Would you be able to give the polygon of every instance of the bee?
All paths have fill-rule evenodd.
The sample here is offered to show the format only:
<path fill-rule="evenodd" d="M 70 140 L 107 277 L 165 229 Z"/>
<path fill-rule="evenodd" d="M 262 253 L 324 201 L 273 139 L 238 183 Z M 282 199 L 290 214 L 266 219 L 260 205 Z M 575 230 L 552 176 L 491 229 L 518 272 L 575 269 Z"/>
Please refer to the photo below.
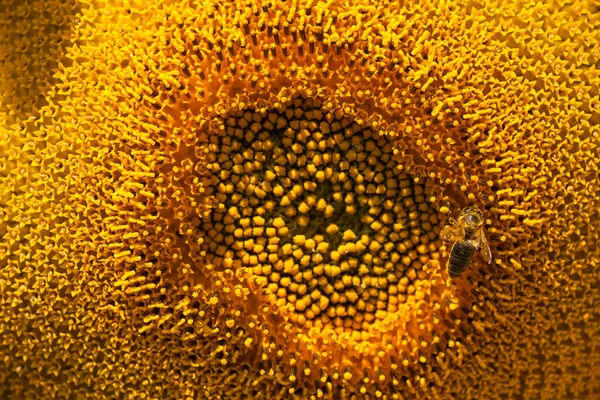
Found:
<path fill-rule="evenodd" d="M 476 207 L 467 207 L 461 211 L 457 222 L 451 220 L 451 224 L 443 228 L 440 234 L 440 238 L 444 241 L 454 241 L 447 264 L 448 275 L 452 278 L 456 278 L 462 275 L 469 266 L 475 255 L 476 251 L 481 250 L 483 258 L 487 263 L 491 263 L 492 258 L 490 248 L 483 229 L 484 220 L 482 212 Z"/>

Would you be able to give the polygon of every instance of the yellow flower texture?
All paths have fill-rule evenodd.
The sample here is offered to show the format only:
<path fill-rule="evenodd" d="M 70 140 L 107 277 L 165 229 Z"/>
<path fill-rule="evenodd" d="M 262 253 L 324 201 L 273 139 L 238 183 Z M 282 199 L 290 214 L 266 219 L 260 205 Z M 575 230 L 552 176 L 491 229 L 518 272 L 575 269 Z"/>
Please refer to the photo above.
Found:
<path fill-rule="evenodd" d="M 589 2 L 299 1 L 0 1 L 0 397 L 11 399 L 91 398 L 196 399 L 600 399 L 600 254 L 598 249 L 600 93 L 600 6 Z M 489 265 L 477 255 L 464 275 L 451 280 L 445 268 L 452 244 L 440 241 L 440 231 L 468 205 L 481 208 L 493 259 Z"/>

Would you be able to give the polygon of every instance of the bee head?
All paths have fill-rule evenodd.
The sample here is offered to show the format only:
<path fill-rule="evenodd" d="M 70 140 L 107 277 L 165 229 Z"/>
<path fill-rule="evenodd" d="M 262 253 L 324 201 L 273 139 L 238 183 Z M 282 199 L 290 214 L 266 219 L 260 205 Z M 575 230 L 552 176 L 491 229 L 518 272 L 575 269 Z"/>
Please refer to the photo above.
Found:
<path fill-rule="evenodd" d="M 466 225 L 470 228 L 474 229 L 478 228 L 483 225 L 484 221 L 483 215 L 481 211 L 476 207 L 469 207 L 464 209 L 461 213 L 461 217 Z"/>

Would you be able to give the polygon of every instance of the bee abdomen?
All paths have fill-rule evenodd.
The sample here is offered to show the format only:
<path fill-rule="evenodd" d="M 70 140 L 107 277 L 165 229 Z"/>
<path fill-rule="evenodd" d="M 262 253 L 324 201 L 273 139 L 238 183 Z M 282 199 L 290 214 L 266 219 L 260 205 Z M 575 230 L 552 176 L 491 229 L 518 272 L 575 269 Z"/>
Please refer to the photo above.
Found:
<path fill-rule="evenodd" d="M 456 241 L 452 248 L 447 267 L 449 276 L 452 278 L 456 278 L 463 274 L 470 264 L 474 256 L 476 249 L 473 245 L 465 241 Z"/>

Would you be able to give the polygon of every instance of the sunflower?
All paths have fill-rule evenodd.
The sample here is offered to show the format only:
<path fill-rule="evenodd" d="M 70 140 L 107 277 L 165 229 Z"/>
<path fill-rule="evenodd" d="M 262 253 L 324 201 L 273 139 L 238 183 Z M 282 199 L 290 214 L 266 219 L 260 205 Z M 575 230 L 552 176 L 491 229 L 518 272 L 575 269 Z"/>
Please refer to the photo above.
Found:
<path fill-rule="evenodd" d="M 598 7 L 591 3 L 365 2 L 272 1 L 38 2 L 19 3 L 5 0 L 0 3 L 0 96 L 0 182 L 1 392 L 6 398 L 389 398 L 594 398 L 600 394 L 600 349 L 593 339 L 600 334 L 598 263 L 598 162 L 600 26 Z M 470 205 L 482 210 L 493 262 L 489 265 L 476 257 L 462 277 L 450 278 L 445 268 L 453 245 L 440 241 L 440 231 Z"/>

